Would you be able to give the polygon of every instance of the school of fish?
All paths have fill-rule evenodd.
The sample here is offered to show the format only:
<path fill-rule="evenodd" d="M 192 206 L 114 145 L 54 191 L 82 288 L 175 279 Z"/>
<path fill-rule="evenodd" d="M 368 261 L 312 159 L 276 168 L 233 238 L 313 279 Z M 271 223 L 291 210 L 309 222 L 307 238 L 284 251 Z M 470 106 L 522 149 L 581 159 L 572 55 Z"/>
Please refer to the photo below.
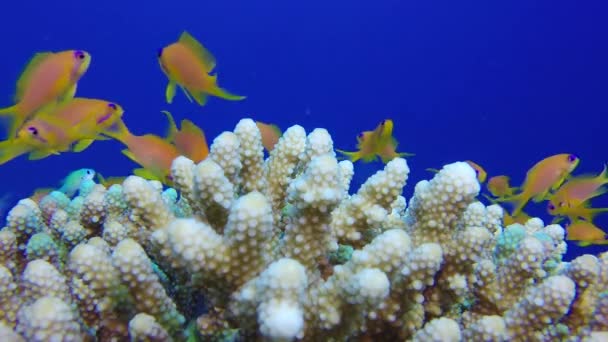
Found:
<path fill-rule="evenodd" d="M 113 139 L 125 146 L 123 154 L 141 167 L 132 170 L 136 175 L 171 185 L 170 170 L 172 161 L 182 154 L 197 163 L 205 159 L 209 152 L 204 130 L 188 119 L 181 120 L 179 129 L 170 111 L 161 111 L 168 119 L 167 135 L 163 137 L 152 133 L 136 134 L 129 129 L 123 119 L 125 111 L 119 103 L 104 99 L 76 97 L 78 84 L 91 66 L 92 54 L 83 50 L 67 50 L 55 52 L 40 52 L 33 56 L 17 81 L 13 105 L 0 109 L 0 121 L 6 125 L 6 139 L 0 142 L 0 166 L 26 153 L 31 161 L 63 153 L 82 152 L 96 141 Z M 608 244 L 605 232 L 593 223 L 595 216 L 608 211 L 608 208 L 592 208 L 591 200 L 606 193 L 608 189 L 608 166 L 596 175 L 571 176 L 580 161 L 577 155 L 565 153 L 550 156 L 534 164 L 526 174 L 522 186 L 511 187 L 509 175 L 499 175 L 490 177 L 481 166 L 470 160 L 465 161 L 475 170 L 479 183 L 485 184 L 487 192 L 483 194 L 490 202 L 513 205 L 511 212 L 505 211 L 504 224 L 522 223 L 531 218 L 523 210 L 529 202 L 547 202 L 547 210 L 556 223 L 567 218 L 567 238 L 583 246 L 594 244 Z M 217 74 L 213 74 L 217 59 L 197 40 L 185 30 L 176 41 L 158 50 L 157 57 L 161 71 L 168 77 L 164 100 L 171 105 L 179 87 L 189 101 L 204 107 L 210 96 L 232 101 L 245 100 L 245 96 L 234 94 L 218 85 Z M 394 123 L 391 119 L 385 119 L 372 130 L 364 131 L 356 136 L 356 151 L 336 150 L 351 161 L 373 162 L 379 160 L 385 164 L 397 157 L 409 157 L 415 154 L 397 151 L 398 143 L 393 135 Z M 124 177 L 104 177 L 90 168 L 72 171 L 62 182 L 58 190 L 72 197 L 83 181 L 97 177 L 100 183 L 108 186 L 122 182 Z M 256 121 L 264 147 L 269 154 L 282 134 L 280 128 L 274 124 Z M 37 200 L 53 189 L 37 189 L 30 198 Z M 0 200 L 0 209 L 6 200 Z"/>

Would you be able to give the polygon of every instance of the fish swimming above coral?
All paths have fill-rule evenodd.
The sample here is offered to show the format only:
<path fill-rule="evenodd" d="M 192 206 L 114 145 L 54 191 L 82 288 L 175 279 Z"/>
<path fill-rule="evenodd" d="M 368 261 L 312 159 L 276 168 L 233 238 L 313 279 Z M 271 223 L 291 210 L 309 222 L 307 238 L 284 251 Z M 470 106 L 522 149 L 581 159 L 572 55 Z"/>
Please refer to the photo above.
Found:
<path fill-rule="evenodd" d="M 16 104 L 10 107 L 0 109 L 0 117 L 5 116 L 11 120 L 7 138 L 13 138 L 16 133 L 24 122 L 32 117 L 35 112 L 50 104 L 72 98 L 76 91 L 77 83 L 87 70 L 92 59 L 88 52 L 81 50 L 68 50 L 59 52 L 44 52 L 35 54 L 28 64 L 17 82 L 15 98 Z"/>
<path fill-rule="evenodd" d="M 555 215 L 560 215 L 562 210 L 567 210 L 568 207 L 576 207 L 591 199 L 606 193 L 608 190 L 605 186 L 608 182 L 608 167 L 606 164 L 601 173 L 597 175 L 581 175 L 570 178 L 553 194 L 549 196 L 549 200 L 548 209 L 550 214 Z"/>
<path fill-rule="evenodd" d="M 71 197 L 76 193 L 81 186 L 83 182 L 89 180 L 93 180 L 96 174 L 94 170 L 90 168 L 83 168 L 70 172 L 61 182 L 61 187 L 57 190 L 65 194 L 66 196 Z"/>
<path fill-rule="evenodd" d="M 262 140 L 262 143 L 265 149 L 270 153 L 278 141 L 282 133 L 280 129 L 277 125 L 273 124 L 263 123 L 265 122 L 256 121 L 256 124 L 260 132 Z"/>
<path fill-rule="evenodd" d="M 175 145 L 178 151 L 183 155 L 198 163 L 206 158 L 209 154 L 209 150 L 205 135 L 202 129 L 188 119 L 181 120 L 180 129 L 177 128 L 175 121 L 171 113 L 167 111 L 162 111 L 162 113 L 166 115 L 169 121 L 169 127 L 166 139 Z"/>
<path fill-rule="evenodd" d="M 81 152 L 87 148 L 96 140 L 101 140 L 108 139 L 101 136 L 100 133 L 112 126 L 124 113 L 124 109 L 117 103 L 105 100 L 79 97 L 67 100 L 39 113 L 36 113 L 36 118 L 47 118 L 59 120 L 70 126 L 78 126 L 80 133 L 84 136 L 95 136 L 95 139 L 83 139 L 78 141 L 71 149 L 75 152 Z"/>
<path fill-rule="evenodd" d="M 136 163 L 143 167 L 136 169 L 132 172 L 137 175 L 147 179 L 156 180 L 160 181 L 166 184 L 170 184 L 169 175 L 172 161 L 180 155 L 178 149 L 167 139 L 154 134 L 136 135 L 130 132 L 123 120 L 119 119 L 115 124 L 102 133 L 119 141 L 128 148 L 121 151 L 123 154 Z"/>
<path fill-rule="evenodd" d="M 83 139 L 95 139 L 97 135 L 83 135 L 80 131 L 79 126 L 70 126 L 61 120 L 49 118 L 33 118 L 18 131 L 16 138 L 0 142 L 0 165 L 29 152 L 29 160 L 36 160 L 45 158 L 51 155 L 57 155 L 63 152 L 69 151 L 75 143 Z"/>
<path fill-rule="evenodd" d="M 357 135 L 357 151 L 351 152 L 340 150 L 336 150 L 343 154 L 353 162 L 360 160 L 367 162 L 375 161 L 379 156 L 383 163 L 386 163 L 396 157 L 404 157 L 413 156 L 414 154 L 402 152 L 400 153 L 396 152 L 396 150 L 398 143 L 393 134 L 393 128 L 394 124 L 391 119 L 385 119 L 372 131 L 366 131 L 362 132 Z"/>
<path fill-rule="evenodd" d="M 224 89 L 220 88 L 217 81 L 217 73 L 212 75 L 210 73 L 216 68 L 216 59 L 205 47 L 187 32 L 185 30 L 181 35 L 178 41 L 159 49 L 158 54 L 159 63 L 162 70 L 168 78 L 168 83 L 165 94 L 167 103 L 172 103 L 176 91 L 176 87 L 179 86 L 190 101 L 193 99 L 202 107 L 206 104 L 208 95 L 215 96 L 226 100 L 237 101 L 245 99 L 247 97 L 233 94 Z"/>
<path fill-rule="evenodd" d="M 540 202 L 546 199 L 551 190 L 555 190 L 559 188 L 566 179 L 578 165 L 580 161 L 578 157 L 573 154 L 564 153 L 550 156 L 538 162 L 530 168 L 526 175 L 526 177 L 519 193 L 509 197 L 499 199 L 498 202 L 507 202 L 515 204 L 512 214 L 514 216 L 518 214 L 531 199 L 535 202 Z"/>

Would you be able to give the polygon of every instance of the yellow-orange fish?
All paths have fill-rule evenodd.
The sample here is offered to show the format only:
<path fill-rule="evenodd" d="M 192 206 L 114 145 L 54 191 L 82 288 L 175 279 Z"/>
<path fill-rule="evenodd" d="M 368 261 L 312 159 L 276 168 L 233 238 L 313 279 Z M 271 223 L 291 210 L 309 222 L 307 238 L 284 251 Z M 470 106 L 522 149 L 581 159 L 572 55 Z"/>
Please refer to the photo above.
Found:
<path fill-rule="evenodd" d="M 500 199 L 501 202 L 509 202 L 514 203 L 514 209 L 512 215 L 517 215 L 529 201 L 531 199 L 536 202 L 540 202 L 546 198 L 549 191 L 557 189 L 578 165 L 580 160 L 576 155 L 564 153 L 566 154 L 559 154 L 548 157 L 536 163 L 527 173 L 524 183 L 521 187 L 521 192 L 513 196 L 504 199 Z"/>
<path fill-rule="evenodd" d="M 559 209 L 563 207 L 576 207 L 593 198 L 601 195 L 608 191 L 604 186 L 604 185 L 608 184 L 608 168 L 605 164 L 603 171 L 598 176 L 590 176 L 586 175 L 582 176 L 577 176 L 564 183 L 549 199 L 548 209 L 550 214 L 555 215 L 560 215 Z"/>
<path fill-rule="evenodd" d="M 168 117 L 169 123 L 169 131 L 167 136 L 167 140 L 173 143 L 179 152 L 180 153 L 196 163 L 198 163 L 206 158 L 210 152 L 207 144 L 205 135 L 202 129 L 189 120 L 185 119 L 181 121 L 181 128 L 178 130 L 172 115 L 167 111 L 161 111 Z"/>
<path fill-rule="evenodd" d="M 88 52 L 81 50 L 68 50 L 55 53 L 51 52 L 37 53 L 31 60 L 17 82 L 15 99 L 16 104 L 7 108 L 0 109 L 0 115 L 11 116 L 12 121 L 9 130 L 9 138 L 13 138 L 17 131 L 25 121 L 29 119 L 39 110 L 45 106 L 61 100 L 72 98 L 76 91 L 77 83 L 90 65 L 91 57 Z"/>
<path fill-rule="evenodd" d="M 559 217 L 568 217 L 571 221 L 575 221 L 580 218 L 584 219 L 588 221 L 593 221 L 596 215 L 601 213 L 608 212 L 608 208 L 591 208 L 588 202 L 585 202 L 577 206 L 573 206 L 567 203 L 559 207 L 555 207 L 552 203 L 548 203 L 547 208 L 550 214 Z M 561 219 L 557 218 L 552 222 L 559 222 Z"/>
<path fill-rule="evenodd" d="M 596 242 L 600 242 L 605 241 L 606 233 L 601 229 L 592 223 L 591 222 L 579 220 L 574 222 L 570 224 L 566 227 L 567 231 L 567 240 L 582 241 L 580 242 L 592 244 Z"/>
<path fill-rule="evenodd" d="M 282 133 L 279 127 L 274 124 L 270 124 L 261 122 L 256 120 L 256 124 L 260 132 L 263 146 L 265 147 L 268 152 L 272 151 L 272 150 L 278 141 Z"/>
<path fill-rule="evenodd" d="M 495 197 L 501 198 L 502 197 L 512 196 L 516 188 L 510 186 L 510 178 L 504 174 L 500 176 L 496 176 L 492 177 L 488 180 L 487 187 L 488 191 Z"/>
<path fill-rule="evenodd" d="M 181 35 L 178 41 L 158 50 L 159 63 L 162 70 L 168 78 L 169 82 L 166 89 L 166 101 L 171 104 L 175 95 L 176 85 L 180 86 L 191 102 L 193 97 L 197 103 L 202 106 L 206 104 L 208 95 L 219 97 L 228 100 L 242 100 L 246 98 L 245 96 L 235 95 L 230 93 L 226 90 L 219 87 L 217 83 L 217 74 L 210 75 L 216 65 L 216 59 L 205 47 L 187 32 L 185 30 Z"/>
<path fill-rule="evenodd" d="M 118 119 L 122 117 L 124 110 L 119 104 L 105 100 L 85 98 L 74 98 L 63 102 L 49 109 L 36 114 L 36 118 L 43 119 L 58 120 L 65 123 L 66 127 L 73 126 L 78 126 L 81 134 L 88 137 L 95 136 L 101 140 L 106 139 L 98 135 L 103 131 L 112 126 Z M 86 149 L 96 139 L 84 139 L 77 142 L 71 149 L 75 152 L 80 152 Z"/>
<path fill-rule="evenodd" d="M 468 160 L 464 161 L 468 164 L 475 170 L 477 178 L 480 183 L 484 183 L 486 181 L 487 177 L 487 173 L 481 166 L 474 162 L 470 160 Z"/>
<path fill-rule="evenodd" d="M 339 152 L 345 155 L 353 162 L 354 162 L 360 159 L 366 162 L 370 162 L 374 160 L 379 156 L 385 164 L 394 158 L 412 156 L 415 154 L 407 153 L 400 153 L 396 152 L 398 142 L 392 135 L 394 123 L 391 119 L 385 119 L 372 131 L 364 131 L 357 136 L 357 147 L 358 151 L 352 152 L 337 150 Z"/>
<path fill-rule="evenodd" d="M 128 148 L 121 152 L 130 159 L 143 167 L 134 170 L 134 174 L 147 179 L 160 181 L 166 184 L 171 184 L 170 176 L 170 171 L 173 160 L 178 157 L 180 153 L 175 146 L 165 139 L 153 134 L 147 134 L 139 136 L 132 134 L 120 118 L 112 127 L 103 133 L 123 143 Z"/>
<path fill-rule="evenodd" d="M 0 165 L 28 152 L 30 160 L 36 160 L 44 158 L 52 154 L 57 154 L 71 150 L 74 143 L 84 139 L 95 139 L 96 135 L 86 135 L 85 131 L 80 129 L 80 125 L 72 126 L 66 125 L 64 121 L 50 118 L 33 118 L 26 123 L 18 132 L 16 138 L 0 142 Z"/>
<path fill-rule="evenodd" d="M 505 210 L 504 209 L 503 218 L 503 226 L 506 227 L 510 225 L 515 223 L 524 224 L 529 221 L 532 217 L 526 213 L 522 211 L 516 215 L 511 215 Z"/>

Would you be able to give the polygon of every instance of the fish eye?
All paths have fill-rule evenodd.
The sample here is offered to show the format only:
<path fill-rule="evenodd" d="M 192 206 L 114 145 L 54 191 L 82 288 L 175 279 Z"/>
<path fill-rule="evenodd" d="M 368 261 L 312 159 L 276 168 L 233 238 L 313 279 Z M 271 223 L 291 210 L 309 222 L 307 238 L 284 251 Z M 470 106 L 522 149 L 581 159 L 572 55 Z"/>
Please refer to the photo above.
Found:
<path fill-rule="evenodd" d="M 33 126 L 28 127 L 27 129 L 32 135 L 36 136 L 40 133 L 39 132 L 37 128 Z"/>
<path fill-rule="evenodd" d="M 91 170 L 87 170 L 86 172 L 87 174 L 91 174 Z"/>
<path fill-rule="evenodd" d="M 363 133 L 360 133 L 356 136 L 359 138 L 363 138 Z"/>
<path fill-rule="evenodd" d="M 477 174 L 478 176 L 480 172 L 479 171 L 479 170 L 475 169 L 476 176 Z"/>
<path fill-rule="evenodd" d="M 163 48 L 159 48 L 157 51 L 157 56 L 160 57 L 161 57 L 163 52 Z"/>
<path fill-rule="evenodd" d="M 382 121 L 381 125 L 385 125 L 387 121 L 386 119 Z"/>
<path fill-rule="evenodd" d="M 115 110 L 117 109 L 117 105 L 113 103 L 109 103 L 108 105 L 111 109 Z"/>
<path fill-rule="evenodd" d="M 577 160 L 579 158 L 576 155 L 572 154 L 571 153 L 568 157 L 568 161 L 571 163 Z"/>
<path fill-rule="evenodd" d="M 81 60 L 85 58 L 85 54 L 81 51 L 76 51 L 75 50 L 74 55 L 77 59 L 81 59 Z"/>
<path fill-rule="evenodd" d="M 548 204 L 548 209 L 551 211 L 555 210 L 557 208 L 551 203 Z"/>
<path fill-rule="evenodd" d="M 562 207 L 566 204 L 563 202 L 559 202 L 558 206 L 559 204 L 559 207 Z"/>

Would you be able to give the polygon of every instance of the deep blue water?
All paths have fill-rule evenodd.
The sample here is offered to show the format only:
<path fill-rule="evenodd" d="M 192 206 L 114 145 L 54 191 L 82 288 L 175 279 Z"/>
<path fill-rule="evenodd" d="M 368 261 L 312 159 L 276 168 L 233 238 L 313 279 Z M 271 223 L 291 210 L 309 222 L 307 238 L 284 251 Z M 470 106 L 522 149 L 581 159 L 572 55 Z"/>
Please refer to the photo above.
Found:
<path fill-rule="evenodd" d="M 405 193 L 409 199 L 416 181 L 432 177 L 425 169 L 468 158 L 484 166 L 490 175 L 509 174 L 515 183 L 522 182 L 526 172 L 535 162 L 551 154 L 565 152 L 578 154 L 582 161 L 575 173 L 599 172 L 606 161 L 606 145 L 608 33 L 607 6 L 600 1 L 525 1 L 503 2 L 382 0 L 378 1 L 311 0 L 300 2 L 272 0 L 242 1 L 44 1 L 7 1 L 0 25 L 0 107 L 11 105 L 16 80 L 33 52 L 83 48 L 92 54 L 91 67 L 79 83 L 78 96 L 101 98 L 116 101 L 125 108 L 125 120 L 134 133 L 165 133 L 166 121 L 160 110 L 171 110 L 178 120 L 189 117 L 206 131 L 209 142 L 222 131 L 232 129 L 240 118 L 247 117 L 278 124 L 283 129 L 298 123 L 310 131 L 317 126 L 329 129 L 337 148 L 354 150 L 356 133 L 373 128 L 383 118 L 393 118 L 400 150 L 417 153 L 408 162 L 412 171 Z M 176 40 L 184 29 L 200 40 L 217 58 L 220 85 L 235 93 L 249 96 L 245 101 L 231 102 L 212 98 L 205 108 L 189 103 L 180 91 L 171 106 L 164 102 L 166 80 L 157 63 L 156 50 Z M 33 162 L 22 157 L 0 166 L 0 193 L 11 193 L 15 199 L 27 196 L 36 188 L 52 186 L 73 169 L 90 166 L 105 175 L 127 175 L 135 165 L 120 153 L 122 146 L 115 141 L 101 141 L 82 153 L 68 153 Z M 356 184 L 383 165 L 356 164 Z M 600 226 L 608 227 L 608 215 L 596 221 Z M 607 196 L 595 202 L 596 206 L 608 206 Z M 586 252 L 605 251 L 606 247 L 582 249 Z M 569 254 L 580 253 L 581 249 L 571 246 Z M 544 215 L 544 207 L 530 212 Z"/>

